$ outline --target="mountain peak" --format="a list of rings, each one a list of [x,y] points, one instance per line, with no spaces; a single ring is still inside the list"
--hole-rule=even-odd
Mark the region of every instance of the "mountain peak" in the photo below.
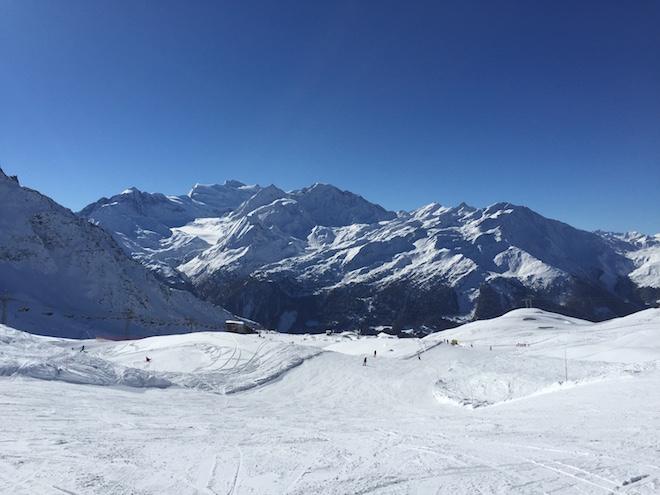
[[[15,182],[20,185],[19,182],[18,177],[15,175],[11,176],[7,176],[4,172],[0,166],[0,179],[3,180],[11,180]]]
[[[343,193],[347,193],[347,191],[342,191],[338,188],[330,184],[324,183],[318,183],[318,182],[311,185],[300,190],[300,193],[321,192]]]
[[[226,180],[223,185],[226,187],[237,188],[244,187],[247,185],[237,180]]]
[[[132,187],[125,190],[120,193],[120,195],[139,195],[143,193],[139,190],[139,189],[135,187]]]
[[[262,188],[258,185],[249,186],[235,180],[227,180],[222,185],[216,184],[204,184],[196,183],[186,196],[198,204],[205,205],[212,208],[217,212],[217,216],[231,211],[235,209],[241,204],[259,192]]]

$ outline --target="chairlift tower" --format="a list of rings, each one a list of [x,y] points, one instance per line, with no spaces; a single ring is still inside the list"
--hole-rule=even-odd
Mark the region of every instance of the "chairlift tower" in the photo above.
[[[123,312],[123,316],[126,320],[125,331],[125,338],[128,339],[130,334],[129,333],[129,328],[130,320],[134,318],[134,312],[130,309],[127,310]]]
[[[184,320],[189,329],[189,333],[195,333],[196,321],[194,318],[190,317],[186,317],[185,320]]]
[[[13,301],[17,300],[17,299],[8,295],[7,296],[6,290],[0,297],[0,301],[2,304],[2,311],[0,323],[4,325],[6,325],[6,312],[7,304],[9,301]]]

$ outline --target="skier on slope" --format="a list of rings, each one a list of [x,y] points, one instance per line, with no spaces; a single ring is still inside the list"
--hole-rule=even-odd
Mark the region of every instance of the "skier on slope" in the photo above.
[[[366,366],[367,364],[367,358],[365,357],[363,361],[363,366]]]

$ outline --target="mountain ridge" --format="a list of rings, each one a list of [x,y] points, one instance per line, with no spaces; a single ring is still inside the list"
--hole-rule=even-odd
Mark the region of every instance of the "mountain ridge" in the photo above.
[[[642,309],[660,299],[660,277],[656,277],[660,241],[637,235],[606,235],[578,230],[560,221],[547,219],[528,208],[503,202],[479,209],[465,204],[449,208],[434,202],[411,212],[389,212],[353,193],[323,183],[287,192],[273,186],[248,186],[237,181],[227,181],[222,185],[204,186],[205,196],[199,196],[188,212],[190,222],[175,226],[172,218],[155,210],[151,214],[168,229],[161,235],[146,234],[139,208],[130,209],[121,195],[88,206],[78,214],[111,230],[118,216],[124,221],[114,235],[132,255],[175,285],[179,279],[190,283],[201,296],[246,317],[282,331],[321,332],[327,327],[356,328],[369,332],[382,327],[428,331],[443,329],[471,319],[495,316],[526,304],[539,304],[546,309],[594,320],[605,319]],[[144,199],[185,205],[185,197],[154,196]]]

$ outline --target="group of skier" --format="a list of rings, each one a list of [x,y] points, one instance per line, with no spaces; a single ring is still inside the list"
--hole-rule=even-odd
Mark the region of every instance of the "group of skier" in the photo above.
[[[447,338],[442,342],[445,343],[450,343],[453,345],[457,345],[455,340],[450,342]],[[367,357],[364,357],[362,366],[367,366]],[[376,358],[377,354],[377,350],[374,350],[373,357]],[[421,360],[421,354],[419,353],[417,354],[418,360]],[[517,346],[526,346],[529,344],[517,344]],[[492,346],[493,345],[489,346],[490,351],[492,351]],[[471,342],[470,347],[473,347],[473,344]]]

